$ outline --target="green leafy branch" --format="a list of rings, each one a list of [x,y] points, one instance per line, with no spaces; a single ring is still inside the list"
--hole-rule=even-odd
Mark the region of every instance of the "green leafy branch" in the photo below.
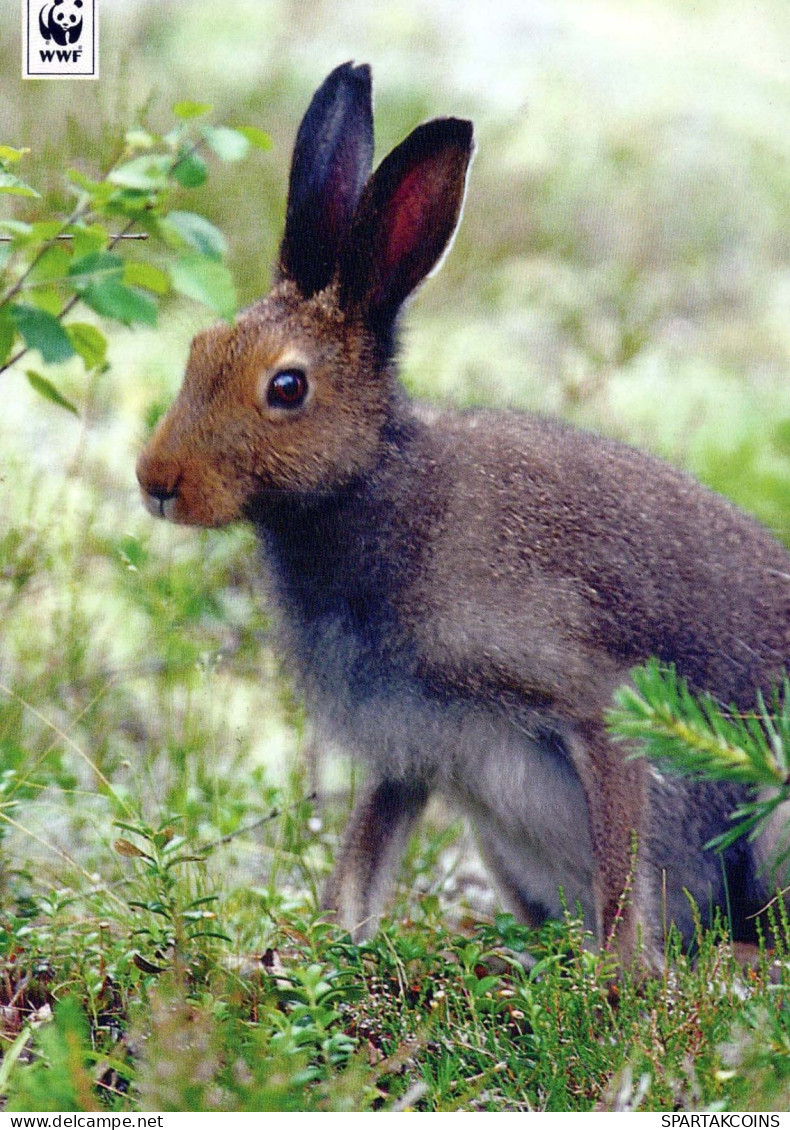
[[[128,899],[128,906],[134,917],[132,936],[138,947],[132,953],[132,961],[143,973],[160,974],[173,963],[188,964],[199,957],[200,945],[210,939],[229,940],[217,927],[216,894],[195,892],[183,873],[187,867],[204,864],[204,856],[190,850],[184,838],[176,833],[177,817],[172,817],[155,828],[142,821],[135,823],[117,821],[115,825],[144,843],[143,848],[128,838],[115,839],[114,848],[118,856],[137,861],[136,875],[130,880],[133,897]],[[203,872],[198,871],[191,879],[198,882]]]
[[[70,190],[77,200],[67,218],[30,221],[0,218],[0,375],[34,349],[46,364],[60,363],[79,355],[87,373],[106,367],[107,338],[93,322],[65,320],[79,302],[103,318],[125,325],[156,325],[159,301],[173,291],[202,303],[229,320],[236,311],[236,292],[223,258],[227,249],[223,234],[201,214],[171,207],[176,193],[201,186],[207,180],[209,151],[225,163],[243,159],[251,148],[269,149],[269,136],[255,127],[214,126],[202,121],[211,108],[206,103],[180,102],[173,107],[176,123],[164,136],[139,128],[127,132],[122,155],[100,180],[73,169],[67,172]],[[40,194],[17,174],[27,150],[0,145],[0,195],[40,200]],[[37,392],[71,411],[77,410],[45,376],[28,369],[28,379]]]
[[[672,665],[667,667],[654,659],[632,672],[632,681],[617,690],[614,707],[608,712],[608,725],[615,738],[638,742],[635,756],[647,756],[669,770],[701,780],[729,781],[749,786],[757,796],[737,806],[731,815],[732,827],[707,845],[723,851],[744,834],[753,837],[781,804],[790,798],[790,679],[786,678],[774,689],[768,702],[758,693],[755,711],[747,713],[724,707],[711,694],[694,695]],[[777,867],[790,857],[790,844],[775,862]]]

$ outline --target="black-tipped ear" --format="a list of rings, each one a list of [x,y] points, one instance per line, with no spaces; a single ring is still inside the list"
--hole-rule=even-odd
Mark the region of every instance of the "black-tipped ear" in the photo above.
[[[285,230],[280,256],[280,273],[293,280],[307,297],[330,282],[362,189],[371,171],[373,152],[373,133],[370,67],[346,63],[333,70],[315,93],[298,131],[291,167]]]
[[[435,119],[415,129],[381,164],[363,190],[340,267],[341,301],[346,305],[359,305],[372,325],[387,331],[405,298],[438,264],[449,245],[459,220],[465,193],[467,174],[474,147],[472,122],[452,118]]]

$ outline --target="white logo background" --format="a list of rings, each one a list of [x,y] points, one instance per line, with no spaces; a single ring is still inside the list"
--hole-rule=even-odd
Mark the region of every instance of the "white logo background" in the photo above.
[[[23,43],[22,78],[98,79],[98,24],[95,0],[22,0]]]

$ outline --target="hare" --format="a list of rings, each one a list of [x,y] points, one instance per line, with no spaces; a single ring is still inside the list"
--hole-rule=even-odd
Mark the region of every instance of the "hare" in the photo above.
[[[790,555],[756,522],[676,469],[629,448],[552,420],[502,411],[427,411],[410,402],[397,381],[396,328],[403,303],[443,258],[459,222],[474,145],[472,123],[448,116],[416,127],[371,173],[373,145],[370,69],[348,63],[333,70],[316,92],[299,129],[291,166],[284,236],[272,291],[237,318],[196,335],[182,390],[137,461],[137,477],[150,512],[176,522],[216,528],[243,519],[256,528],[283,648],[312,715],[334,739],[367,762],[370,781],[350,820],[324,903],[357,938],[373,932],[405,842],[432,792],[439,791],[472,819],[487,866],[503,897],[522,921],[535,924],[576,906],[600,945],[613,943],[622,958],[660,966],[665,926],[672,920],[688,942],[695,928],[689,896],[705,916],[722,907],[736,940],[754,940],[756,914],[773,893],[765,863],[784,831],[778,818],[755,842],[739,842],[721,857],[705,849],[742,795],[733,786],[701,784],[663,774],[608,737],[604,717],[614,690],[650,655],[674,664],[691,685],[747,710],[790,661]]]

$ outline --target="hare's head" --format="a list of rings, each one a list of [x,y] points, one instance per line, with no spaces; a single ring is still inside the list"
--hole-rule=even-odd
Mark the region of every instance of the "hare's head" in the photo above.
[[[306,498],[334,493],[375,464],[396,396],[392,346],[396,317],[405,299],[438,263],[452,238],[460,215],[473,143],[471,122],[439,118],[417,128],[371,173],[373,138],[369,67],[345,64],[331,73],[315,95],[299,129],[292,161],[285,229],[275,285],[268,296],[241,314],[232,327],[221,323],[194,338],[182,391],[138,460],[137,476],[151,512],[187,524],[219,526],[245,516],[256,501],[287,495]]]

